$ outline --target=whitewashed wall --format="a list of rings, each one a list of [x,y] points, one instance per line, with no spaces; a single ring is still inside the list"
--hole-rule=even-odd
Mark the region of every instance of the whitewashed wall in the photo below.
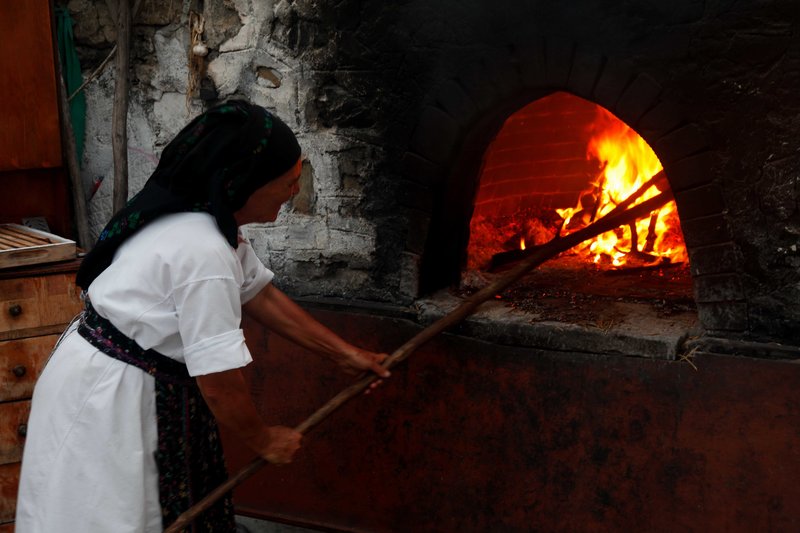
[[[301,194],[292,205],[286,205],[275,223],[249,226],[244,230],[263,262],[278,273],[277,283],[293,294],[339,296],[368,299],[389,299],[401,283],[401,279],[383,279],[380,288],[371,283],[369,273],[376,246],[375,225],[354,211],[341,208],[360,194],[358,186],[340,176],[337,154],[359,146],[359,142],[338,134],[336,128],[323,128],[307,123],[304,112],[310,88],[316,84],[315,73],[305,68],[280,42],[281,17],[289,17],[289,5],[286,1],[236,0],[208,0],[205,7],[207,36],[222,39],[212,44],[215,56],[207,63],[208,75],[215,83],[220,100],[237,95],[275,111],[298,135],[305,157]],[[203,110],[203,101],[194,98],[187,103],[189,30],[189,2],[145,1],[134,22],[132,72],[128,127],[129,197],[139,191],[157,163],[160,152],[180,128]],[[110,217],[113,192],[111,130],[114,85],[113,61],[87,89],[87,137],[81,172],[88,191],[99,177],[106,177],[89,203],[91,229],[95,237]],[[94,47],[96,57],[113,42],[115,32],[105,3],[73,0],[68,5],[76,24],[75,35],[84,55]],[[256,74],[267,69],[280,79],[279,85]],[[92,67],[84,67],[87,77]],[[415,279],[416,272],[405,273]]]

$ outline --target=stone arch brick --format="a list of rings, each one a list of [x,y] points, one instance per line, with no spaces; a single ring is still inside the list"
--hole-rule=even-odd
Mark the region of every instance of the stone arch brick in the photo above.
[[[544,38],[510,47],[507,51],[477,58],[458,75],[443,82],[431,96],[429,105],[422,110],[403,161],[406,178],[416,184],[414,195],[429,195],[428,201],[412,198],[403,200],[414,231],[408,233],[406,250],[423,254],[420,288],[430,290],[457,281],[461,254],[466,246],[467,230],[476,183],[453,183],[464,178],[464,171],[471,172],[476,182],[480,156],[507,116],[526,103],[558,90],[569,92],[605,107],[637,131],[654,149],[661,160],[675,195],[691,265],[696,301],[701,322],[710,334],[743,333],[747,330],[747,306],[740,274],[740,260],[727,223],[724,197],[713,176],[719,155],[703,129],[682,114],[680,105],[664,96],[665,92],[657,80],[621,61],[604,56],[592,48],[555,38]]]

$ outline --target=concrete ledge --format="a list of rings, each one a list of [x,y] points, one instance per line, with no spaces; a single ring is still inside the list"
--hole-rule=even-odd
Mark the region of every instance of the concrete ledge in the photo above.
[[[510,346],[562,352],[629,356],[672,361],[688,351],[687,344],[702,336],[702,330],[696,313],[690,311],[674,312],[661,317],[653,303],[624,301],[606,302],[602,310],[594,309],[592,321],[571,322],[555,320],[545,312],[521,311],[500,300],[485,303],[467,319],[445,332],[489,342]],[[418,300],[410,307],[398,306],[384,303],[342,299],[301,297],[296,299],[303,307],[360,313],[404,319],[426,327],[453,310],[464,300],[444,289],[430,297]]]
[[[683,346],[687,340],[701,333],[696,314],[689,312],[678,313],[667,317],[659,317],[651,305],[632,302],[611,302],[593,325],[551,321],[545,316],[517,310],[499,301],[491,301],[484,304],[472,315],[448,332],[504,345],[557,351],[587,353],[591,354],[632,356],[655,359],[674,360],[684,351]],[[428,299],[420,300],[416,304],[419,322],[426,325],[432,323],[457,307],[462,300],[443,291]]]

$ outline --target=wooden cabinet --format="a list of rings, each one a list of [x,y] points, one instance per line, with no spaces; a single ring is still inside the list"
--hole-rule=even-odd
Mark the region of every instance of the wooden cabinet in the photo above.
[[[70,321],[82,308],[79,291],[74,282],[78,260],[56,264],[5,270],[0,270],[0,533],[12,531],[21,460],[33,387],[61,333]]]
[[[26,0],[22,2],[0,1],[0,93],[0,222],[20,223],[24,217],[44,216],[54,233],[67,237],[72,235],[68,180],[63,164],[52,26],[51,0]],[[0,270],[0,533],[12,532],[21,459],[33,385],[61,332],[82,306],[74,282],[77,261],[30,268]]]

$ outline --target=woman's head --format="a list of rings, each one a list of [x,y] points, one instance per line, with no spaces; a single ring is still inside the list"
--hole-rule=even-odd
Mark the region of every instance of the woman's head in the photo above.
[[[299,192],[299,181],[302,165],[299,158],[295,165],[288,170],[282,175],[266,183],[249,196],[245,204],[233,214],[238,225],[261,222],[271,222],[276,220],[281,206],[293,196]]]
[[[265,185],[298,169],[301,151],[295,135],[280,119],[262,107],[242,101],[233,101],[211,109],[189,122],[163,150],[158,166],[140,192],[132,198],[124,208],[114,215],[101,233],[95,246],[84,260],[77,277],[78,285],[86,289],[93,279],[109,265],[117,248],[128,238],[148,223],[166,214],[191,211],[206,211],[214,217],[220,231],[233,247],[238,247],[237,231],[239,220],[236,214],[248,203],[248,212],[253,212],[254,202],[247,201],[259,190],[258,199],[265,199],[272,188],[277,195],[284,192],[273,186],[262,191]]]
[[[159,183],[173,194],[186,198],[193,206],[207,201],[212,214],[219,210],[234,212],[245,204],[250,195],[267,183],[283,175],[295,166],[301,155],[300,147],[292,131],[277,117],[261,107],[241,101],[233,101],[211,109],[193,120],[164,149],[158,166],[148,182]]]

